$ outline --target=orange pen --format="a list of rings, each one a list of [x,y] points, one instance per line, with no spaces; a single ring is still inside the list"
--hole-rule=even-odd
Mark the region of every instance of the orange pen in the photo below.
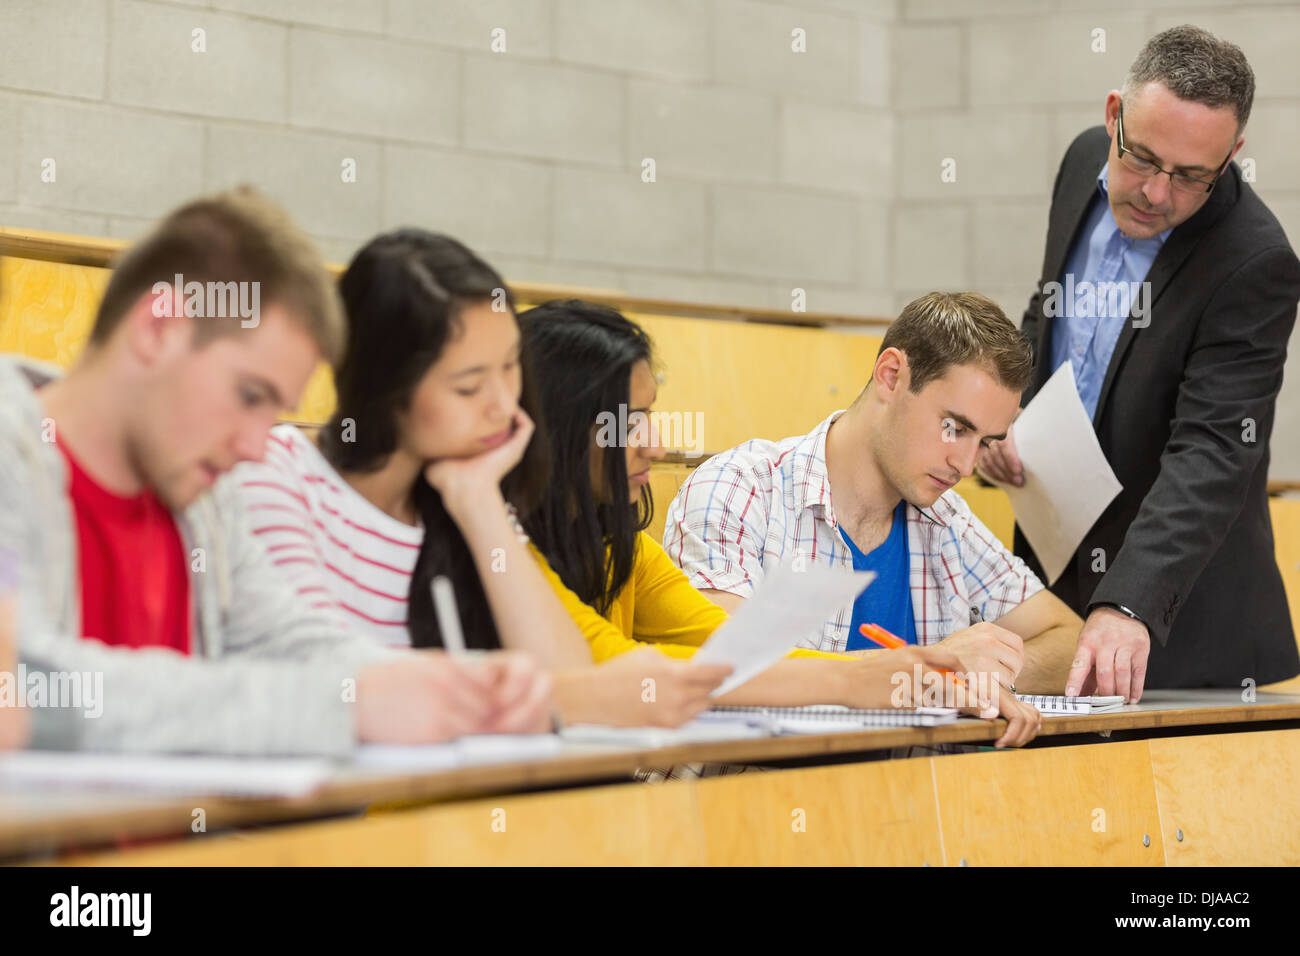
[[[905,647],[907,642],[878,625],[872,624],[862,624],[859,629],[860,633],[868,639],[887,649],[894,649]]]
[[[887,649],[895,649],[907,646],[907,642],[877,624],[860,624],[859,632],[868,639]],[[941,667],[935,667],[934,669],[947,676],[954,685],[964,690],[968,690],[955,672]]]

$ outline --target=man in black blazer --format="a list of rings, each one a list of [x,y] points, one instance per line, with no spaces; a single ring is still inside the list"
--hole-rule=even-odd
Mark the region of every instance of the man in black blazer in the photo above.
[[[1085,407],[1092,403],[1094,431],[1123,489],[1094,525],[1052,590],[1086,619],[1066,692],[1118,693],[1136,701],[1145,687],[1251,686],[1289,678],[1300,672],[1300,661],[1274,549],[1266,486],[1274,408],[1300,293],[1300,265],[1279,224],[1233,164],[1253,100],[1254,77],[1239,48],[1186,25],[1155,36],[1139,54],[1123,87],[1106,99],[1106,125],[1080,133],[1065,153],[1054,187],[1042,277],[1021,324],[1035,349],[1036,375],[1023,400],[1026,404],[1063,361],[1072,361]],[[1022,481],[1013,434],[981,456],[981,471],[998,480]],[[1086,303],[1070,292],[1110,278],[1123,309],[1107,316],[1104,295]],[[1038,569],[1031,550],[1017,529],[1016,551]]]

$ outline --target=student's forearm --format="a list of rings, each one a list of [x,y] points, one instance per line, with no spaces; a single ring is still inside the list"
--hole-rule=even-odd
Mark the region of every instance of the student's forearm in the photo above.
[[[1023,666],[1015,681],[1017,692],[1029,694],[1054,695],[1063,694],[1068,673],[1075,655],[1080,627],[1078,621],[1054,626],[1024,641]]]
[[[888,670],[877,662],[787,658],[781,660],[734,690],[718,698],[717,704],[729,706],[800,706],[822,704],[836,704],[855,707],[889,707],[891,689]]]
[[[513,527],[502,503],[466,509],[456,520],[468,544],[504,647],[529,653],[545,667],[592,666],[593,660],[589,645]]]

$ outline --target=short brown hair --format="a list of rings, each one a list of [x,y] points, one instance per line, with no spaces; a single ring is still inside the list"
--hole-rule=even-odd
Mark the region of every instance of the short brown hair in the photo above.
[[[345,326],[336,288],[313,242],[294,225],[286,210],[249,186],[242,186],[230,191],[196,200],[170,213],[149,235],[131,248],[115,265],[90,334],[91,344],[106,343],[134,303],[158,283],[172,284],[178,274],[187,282],[256,283],[261,307],[274,303],[287,308],[291,317],[307,331],[326,362],[336,363],[345,342]],[[214,318],[197,326],[194,340],[199,344],[240,328],[240,322]]]
[[[940,378],[954,365],[977,364],[984,366],[1006,388],[1020,393],[1029,385],[1033,370],[1033,357],[1028,341],[992,299],[973,292],[950,293],[932,292],[909,303],[886,332],[880,349],[897,348],[906,355],[910,372],[909,390],[917,394],[930,381]]]

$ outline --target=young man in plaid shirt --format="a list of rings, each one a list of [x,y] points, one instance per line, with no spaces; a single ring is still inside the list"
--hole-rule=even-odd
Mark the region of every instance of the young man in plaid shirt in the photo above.
[[[948,643],[968,673],[992,674],[1005,686],[1029,693],[1062,693],[1082,621],[977,519],[952,485],[973,472],[979,449],[1007,434],[1032,371],[1030,346],[995,303],[975,293],[931,293],[907,305],[885,336],[869,382],[849,409],[832,414],[808,434],[779,441],[752,440],[706,461],[686,481],[667,511],[663,546],[696,587],[729,611],[750,596],[768,569],[796,561],[877,571],[877,580],[802,645],[837,652],[874,648],[858,631],[862,623],[876,623],[913,644]]]

